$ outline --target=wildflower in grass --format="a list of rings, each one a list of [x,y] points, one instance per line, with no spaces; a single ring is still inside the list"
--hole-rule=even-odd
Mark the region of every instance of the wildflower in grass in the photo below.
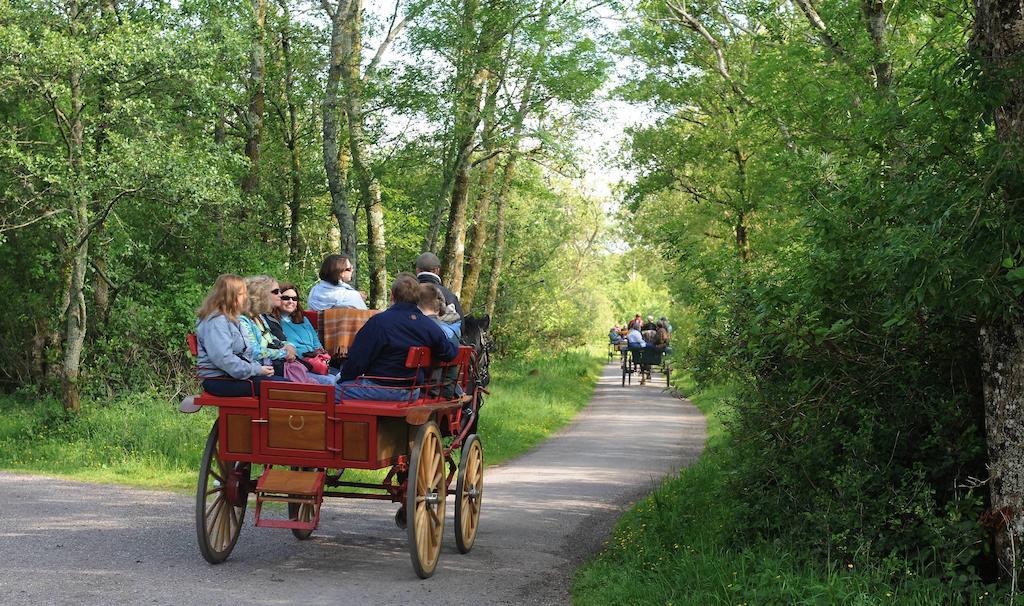
[[[854,567],[853,563],[848,563],[847,565],[848,569],[853,569]]]

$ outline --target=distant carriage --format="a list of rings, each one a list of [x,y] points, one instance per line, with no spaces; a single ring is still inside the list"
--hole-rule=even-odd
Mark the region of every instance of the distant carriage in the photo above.
[[[638,373],[641,385],[652,380],[652,371],[656,366],[665,378],[666,386],[671,386],[671,366],[668,354],[671,350],[667,348],[650,347],[634,348],[627,347],[621,350],[622,385],[632,384],[633,375]]]

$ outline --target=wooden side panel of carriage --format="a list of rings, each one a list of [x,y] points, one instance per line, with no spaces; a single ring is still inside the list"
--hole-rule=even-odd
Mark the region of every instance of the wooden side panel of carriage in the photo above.
[[[266,396],[259,404],[254,398],[249,406],[224,407],[220,409],[220,435],[221,455],[224,460],[251,462],[276,465],[288,465],[299,459],[327,467],[377,469],[393,465],[399,456],[408,454],[411,428],[402,417],[366,414],[370,411],[344,412],[346,406],[334,404],[333,389],[320,386],[304,386],[289,384],[286,389],[265,386]]]

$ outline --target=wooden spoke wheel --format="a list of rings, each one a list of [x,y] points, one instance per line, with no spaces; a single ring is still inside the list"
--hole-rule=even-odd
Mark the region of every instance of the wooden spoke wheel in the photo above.
[[[196,526],[199,548],[203,557],[211,564],[217,564],[226,560],[237,542],[243,524],[247,502],[247,486],[249,479],[249,464],[226,462],[219,457],[218,422],[215,422],[210,432],[200,466],[196,497]]]
[[[288,503],[288,510],[289,520],[307,522],[311,522],[314,517],[314,507],[312,504],[300,503]],[[297,529],[293,528],[291,530],[294,537],[299,540],[307,540],[312,534],[313,530]],[[290,468],[294,471],[313,471],[315,468],[302,468],[294,466]],[[293,497],[298,495],[289,495]]]
[[[456,543],[460,553],[467,553],[473,548],[479,525],[480,511],[483,493],[483,467],[481,442],[477,434],[471,434],[462,448],[456,487],[455,512],[455,531]]]
[[[406,496],[407,528],[412,564],[419,578],[428,578],[433,574],[439,557],[443,532],[447,483],[443,444],[437,424],[432,420],[420,427],[416,436],[410,460]]]
[[[314,515],[314,505],[306,503],[288,503],[289,520],[296,520],[304,522],[312,522]],[[312,534],[313,530],[299,529],[293,528],[291,530],[294,537],[300,540],[307,540]]]

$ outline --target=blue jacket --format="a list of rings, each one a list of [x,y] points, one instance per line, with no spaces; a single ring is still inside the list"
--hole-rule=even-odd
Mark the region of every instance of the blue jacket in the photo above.
[[[406,368],[405,363],[409,348],[415,346],[429,346],[437,359],[449,361],[457,357],[458,349],[446,336],[440,327],[429,317],[423,315],[414,303],[396,303],[388,309],[369,318],[356,335],[348,353],[348,357],[343,367],[339,381],[350,380],[362,375],[404,378],[415,376],[415,370]]]
[[[309,309],[319,311],[334,308],[352,308],[366,310],[367,306],[358,291],[348,284],[342,282],[337,285],[321,280],[312,287],[307,298],[307,305]]]
[[[306,352],[323,348],[316,331],[308,319],[304,318],[302,324],[294,324],[290,316],[282,315],[281,322],[281,326],[286,337],[287,342],[295,346],[297,355],[301,357]]]
[[[647,343],[643,338],[640,332],[634,328],[630,330],[627,336],[628,345],[632,348],[642,348],[647,347]]]
[[[232,321],[219,312],[197,322],[195,331],[198,343],[198,356],[197,365],[200,369],[198,373],[201,377],[215,377],[228,375],[236,379],[247,379],[262,372],[262,363],[253,357],[255,353],[246,328],[238,322]]]

